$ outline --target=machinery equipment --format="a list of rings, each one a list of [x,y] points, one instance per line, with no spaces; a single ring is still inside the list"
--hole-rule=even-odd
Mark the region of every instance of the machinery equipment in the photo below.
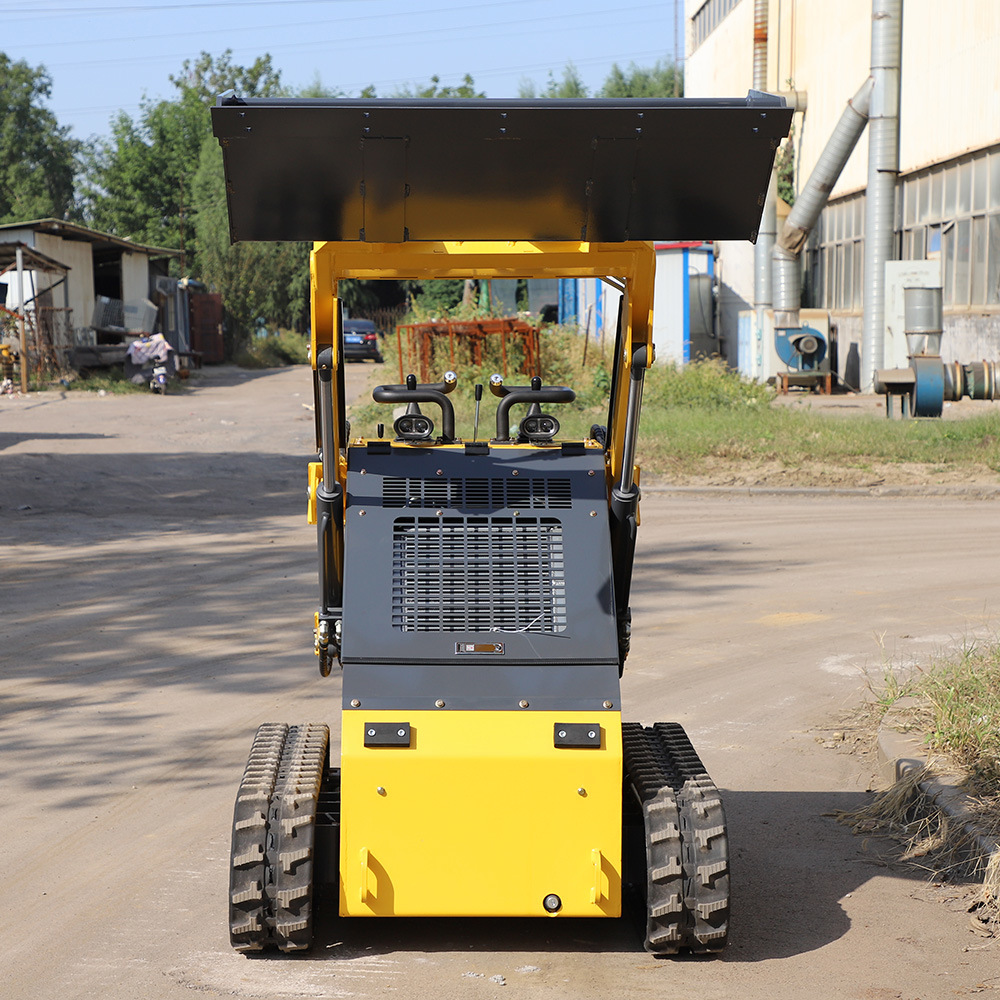
[[[942,291],[940,287],[904,287],[904,330],[909,353],[909,368],[877,369],[874,381],[875,392],[886,396],[886,416],[893,418],[893,397],[900,397],[900,417],[938,417],[942,415],[945,401],[957,401],[965,396],[979,400],[992,400],[1000,398],[1000,362],[986,360],[970,363],[952,362],[944,363],[941,354],[942,329]]]
[[[235,808],[229,908],[232,944],[239,950],[307,948],[320,886],[329,885],[341,916],[619,916],[625,883],[635,882],[646,899],[646,948],[657,954],[720,951],[729,930],[727,835],[721,798],[680,725],[621,722],[619,680],[630,642],[629,594],[638,521],[639,475],[635,454],[644,376],[652,361],[653,237],[754,239],[774,151],[792,116],[780,99],[752,92],[744,101],[321,101],[221,98],[212,115],[223,149],[233,239],[312,239],[312,347],[319,461],[309,465],[309,519],[317,525],[321,586],[314,641],[321,673],[341,680],[340,752],[332,752],[328,725],[264,724],[255,737]],[[362,436],[345,421],[343,323],[337,291],[342,278],[596,277],[623,290],[607,422],[584,440],[559,440],[558,407],[574,400],[572,387],[544,385],[538,372],[516,386],[495,374],[488,383],[496,408],[489,436],[457,426],[451,396],[461,376],[378,386],[372,394],[394,417],[392,438]],[[623,870],[623,843],[631,830],[641,837],[639,874]]]
[[[788,329],[779,328],[775,330],[775,350],[790,372],[802,373],[824,371],[823,363],[828,353],[826,339],[821,331],[807,325]],[[825,370],[829,370],[828,362]]]

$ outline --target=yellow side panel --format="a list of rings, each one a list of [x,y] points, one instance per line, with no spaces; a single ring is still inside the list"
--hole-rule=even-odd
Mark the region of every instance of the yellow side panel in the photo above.
[[[316,491],[319,484],[322,480],[322,463],[318,462],[312,462],[308,464],[308,491],[307,522],[314,526],[317,522]]]
[[[546,916],[542,900],[551,893],[561,897],[559,916],[618,917],[621,909],[621,804],[622,770],[621,723],[619,713],[446,711],[436,712],[369,712],[345,711],[342,735],[340,910],[341,916]],[[601,748],[555,748],[552,734],[556,722],[598,724],[602,730]],[[364,748],[364,725],[373,722],[408,722],[411,727],[411,747]]]

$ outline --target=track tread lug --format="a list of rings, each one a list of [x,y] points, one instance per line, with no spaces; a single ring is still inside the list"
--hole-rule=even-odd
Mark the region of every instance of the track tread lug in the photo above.
[[[673,955],[684,949],[698,954],[721,951],[728,936],[729,892],[728,840],[721,797],[680,724],[660,723],[648,728],[636,723],[622,723],[626,778],[641,805],[646,833],[647,867],[647,932],[645,948],[655,955]]]

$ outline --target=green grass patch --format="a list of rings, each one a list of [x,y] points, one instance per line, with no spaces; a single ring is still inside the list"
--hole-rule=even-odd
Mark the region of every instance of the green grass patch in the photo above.
[[[1000,794],[1000,642],[974,643],[954,657],[933,665],[916,679],[912,686],[913,693],[930,707],[930,719],[927,735],[928,748],[949,756],[966,768],[987,794]]]
[[[308,363],[309,338],[304,334],[288,330],[280,330],[276,332],[253,338],[244,346],[240,348],[235,359],[240,367],[258,369],[304,364]]]
[[[638,452],[645,468],[656,475],[685,471],[693,474],[710,459],[738,462],[777,462],[792,471],[806,463],[864,469],[874,463],[924,463],[944,471],[965,465],[985,466],[1000,474],[1000,415],[991,414],[954,421],[889,421],[879,417],[863,415],[841,417],[768,405],[721,410],[698,407],[644,406]]]
[[[150,393],[148,381],[144,380],[137,385],[126,378],[121,367],[96,371],[76,377],[70,377],[47,384],[42,388],[73,391],[103,392],[110,394]]]

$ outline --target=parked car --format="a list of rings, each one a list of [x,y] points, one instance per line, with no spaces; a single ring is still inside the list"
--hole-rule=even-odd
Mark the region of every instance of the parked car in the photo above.
[[[378,336],[375,325],[371,320],[359,319],[347,319],[343,321],[344,343],[344,357],[348,360],[361,360],[370,359],[378,363],[383,363],[384,359],[380,349]]]

